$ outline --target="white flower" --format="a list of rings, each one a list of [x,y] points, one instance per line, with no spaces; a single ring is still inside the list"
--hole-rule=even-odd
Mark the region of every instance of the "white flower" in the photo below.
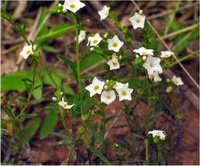
[[[134,29],[140,28],[144,28],[145,18],[145,17],[137,13],[136,13],[128,20],[131,22]]]
[[[27,59],[29,56],[30,55],[33,53],[33,49],[36,49],[36,45],[32,46],[33,45],[27,45],[26,47],[25,45],[20,53],[20,57],[21,56],[25,59]]]
[[[116,84],[112,87],[117,90],[118,90],[124,87],[124,85],[126,85],[128,88],[128,83],[124,84],[122,83],[116,82]]]
[[[114,55],[113,53],[112,58],[112,59],[108,61],[107,62],[108,66],[109,64],[110,70],[112,70],[119,69],[120,67],[120,65],[118,61],[118,58],[115,53]]]
[[[184,84],[181,79],[182,78],[174,76],[173,75],[172,80],[174,83],[175,84],[178,86],[183,85]]]
[[[59,105],[63,107],[63,109],[71,109],[72,108],[74,104],[70,105],[66,104],[68,103],[64,101],[64,98],[61,98],[63,99],[59,102],[58,103]]]
[[[91,37],[88,38],[88,40],[87,47],[90,43],[90,46],[96,46],[100,43],[103,38],[100,37],[99,33],[96,33],[95,36]]]
[[[165,140],[166,134],[163,130],[152,130],[154,131],[149,131],[148,134],[152,134],[154,136],[152,137],[159,136],[161,140]]]
[[[95,76],[91,84],[87,86],[86,87],[86,91],[87,89],[90,93],[90,97],[91,97],[97,93],[98,94],[100,94],[102,92],[103,88],[103,87],[105,84],[105,82],[98,80]]]
[[[163,71],[160,65],[160,58],[155,58],[149,55],[148,56],[146,61],[143,65],[143,67],[147,69],[149,75],[150,75],[154,72],[162,73]]]
[[[64,4],[63,5],[63,12],[66,12],[68,10],[73,11],[71,12],[75,13],[81,8],[85,6],[85,4],[81,2],[79,1],[81,0],[65,0]]]
[[[158,82],[162,80],[159,76],[158,74],[159,73],[154,71],[153,73],[149,75],[149,78],[154,80],[154,82]]]
[[[108,105],[113,102],[116,98],[115,92],[113,90],[109,90],[107,91],[103,91],[103,93],[101,95],[101,102],[106,103]]]
[[[163,58],[167,58],[171,57],[174,53],[170,51],[161,51],[161,57]]]
[[[171,93],[173,89],[172,86],[170,86],[166,88],[166,92],[169,93]]]
[[[108,49],[111,50],[116,51],[114,52],[119,52],[119,49],[123,46],[124,42],[120,41],[118,37],[117,36],[116,34],[112,39],[109,39],[107,40],[108,44]]]
[[[154,54],[154,50],[151,49],[147,49],[143,47],[141,47],[141,48],[133,50],[133,52],[137,53],[142,56],[153,55]]]
[[[119,96],[119,101],[126,100],[132,100],[131,95],[131,94],[133,91],[133,89],[129,88],[128,87],[128,83],[124,84],[120,83],[117,82],[113,87],[115,88]]]
[[[109,13],[110,7],[109,7],[105,5],[104,5],[103,9],[99,11],[98,12],[99,16],[100,14],[100,20],[101,20],[105,19],[108,15]]]
[[[81,43],[86,37],[86,31],[85,30],[81,30],[79,35],[78,38],[79,43]]]

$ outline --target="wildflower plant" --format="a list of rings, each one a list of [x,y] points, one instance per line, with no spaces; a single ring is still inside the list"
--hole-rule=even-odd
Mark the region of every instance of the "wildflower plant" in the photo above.
[[[5,132],[5,136],[12,140],[13,144],[10,150],[11,154],[11,159],[9,164],[24,164],[20,158],[26,151],[28,142],[31,140],[38,130],[40,139],[47,138],[50,134],[58,137],[59,141],[51,143],[54,146],[64,145],[69,153],[61,164],[97,164],[95,162],[98,158],[98,164],[116,164],[122,162],[126,164],[137,164],[134,160],[139,152],[143,154],[141,160],[141,164],[167,164],[167,159],[168,141],[173,139],[165,124],[156,124],[158,118],[164,116],[166,110],[171,109],[176,110],[176,105],[166,106],[165,103],[161,103],[161,98],[167,97],[171,99],[176,99],[175,90],[184,84],[180,77],[174,76],[166,80],[163,74],[170,65],[171,58],[175,53],[171,51],[163,51],[159,48],[152,46],[155,38],[146,18],[142,11],[136,11],[133,16],[128,19],[131,23],[131,27],[125,27],[120,24],[119,19],[111,7],[105,5],[101,10],[97,11],[99,22],[103,22],[108,18],[113,20],[116,28],[124,36],[108,31],[104,32],[92,33],[88,30],[87,25],[91,23],[82,19],[80,12],[87,6],[87,2],[82,2],[79,0],[66,0],[61,4],[51,6],[49,11],[57,17],[61,16],[70,20],[70,24],[62,24],[50,29],[48,35],[42,33],[47,33],[47,26],[36,29],[37,33],[35,38],[31,40],[26,37],[24,26],[18,25],[12,20],[11,15],[3,9],[1,17],[9,22],[13,27],[23,38],[26,43],[19,54],[28,65],[30,69],[22,79],[25,94],[23,98],[13,97],[5,98],[6,102],[1,101],[3,110],[9,118],[3,124],[12,124],[13,128],[13,133]],[[73,37],[74,41],[72,45],[64,45],[73,54],[73,58],[65,54],[61,55],[59,54],[55,55],[70,68],[71,72],[70,74],[58,69],[47,67],[44,63],[41,55],[44,48],[49,48],[52,52],[53,49],[46,46],[45,42],[52,38],[56,38],[69,32],[74,33]],[[111,129],[115,130],[126,127],[130,130],[130,135],[133,142],[128,142],[123,138],[118,141],[112,140],[107,137]],[[40,104],[43,102],[46,104],[45,108],[48,112],[43,122],[37,113],[31,113],[29,108],[33,105]],[[134,42],[131,35],[137,29],[143,34],[144,39],[138,46]],[[120,105],[121,114],[113,114],[108,117],[108,108],[118,102]],[[127,124],[123,126],[114,126],[115,122],[124,115]],[[147,108],[142,116],[138,112],[138,104],[145,103]],[[110,148],[115,155],[115,161],[111,161],[106,152],[106,148]],[[62,127],[59,131],[55,130],[57,123],[61,121]],[[47,85],[50,89],[47,95],[42,94]],[[84,160],[79,162],[78,158],[80,153],[84,156]],[[123,155],[116,154],[118,150],[123,151]],[[2,81],[6,82],[10,78],[5,77]],[[11,103],[15,103],[18,108],[12,107]],[[41,13],[40,20],[45,20]],[[114,123],[109,129],[110,122]],[[176,128],[178,124],[178,117],[177,117]],[[161,130],[154,130],[159,127]],[[44,9],[43,13],[47,13]]]

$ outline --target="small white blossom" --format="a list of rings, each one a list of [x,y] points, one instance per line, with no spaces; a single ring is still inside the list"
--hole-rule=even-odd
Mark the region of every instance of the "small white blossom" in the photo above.
[[[79,35],[78,38],[79,43],[81,43],[84,39],[85,41],[86,35],[86,31],[85,30],[81,30]]]
[[[153,73],[149,75],[149,78],[154,80],[154,82],[158,82],[162,80],[159,76],[158,74],[159,73],[154,71]]]
[[[134,52],[142,56],[153,55],[154,54],[154,50],[151,49],[147,49],[143,47],[141,47],[141,48],[133,50],[133,52]]]
[[[145,16],[143,16],[137,13],[135,13],[129,20],[131,23],[134,29],[140,28],[144,28],[145,18]]]
[[[153,137],[158,136],[159,136],[161,140],[165,140],[166,134],[163,130],[152,130],[154,131],[149,131],[148,134],[152,134]]]
[[[114,89],[118,90],[122,88],[126,85],[128,88],[128,83],[125,84],[117,82],[116,83],[113,87]]]
[[[96,94],[101,94],[102,91],[105,84],[105,82],[98,80],[95,76],[91,84],[87,86],[86,87],[86,91],[87,89],[90,93],[90,97],[91,97]]]
[[[101,102],[106,103],[108,105],[112,103],[116,98],[115,92],[113,90],[109,90],[107,91],[103,91],[103,93],[101,95]]]
[[[20,57],[21,56],[25,59],[26,59],[32,54],[34,49],[36,49],[36,45],[32,46],[33,45],[27,45],[26,47],[25,45],[20,53]]]
[[[131,94],[133,91],[133,89],[129,88],[128,87],[128,83],[124,84],[120,83],[117,82],[113,87],[115,88],[119,96],[119,101],[126,100],[132,100],[131,95]]]
[[[163,71],[161,66],[160,65],[160,58],[155,58],[149,55],[148,56],[146,61],[143,65],[143,67],[147,69],[145,70],[147,70],[149,75],[150,75],[154,72],[162,73]]]
[[[62,109],[71,109],[72,108],[74,104],[70,105],[66,104],[68,103],[64,101],[64,96],[61,101],[57,103],[62,107],[64,108]]]
[[[108,61],[107,62],[108,66],[109,64],[110,70],[112,70],[119,69],[120,67],[120,65],[118,61],[118,56],[117,58],[116,54],[113,54],[112,57],[113,58]]]
[[[103,38],[100,37],[99,33],[96,33],[93,37],[89,37],[88,40],[87,47],[88,45],[92,46],[96,46],[100,43]]]
[[[67,10],[69,10],[73,12],[74,13],[76,13],[79,9],[84,7],[86,5],[83,3],[79,1],[81,0],[65,0],[65,1],[63,5],[63,12],[67,12]]]
[[[161,51],[161,56],[159,57],[163,58],[167,58],[171,57],[174,53],[170,51]]]
[[[57,97],[52,97],[53,102],[54,101],[58,101]]]
[[[116,35],[111,39],[109,39],[107,40],[108,44],[108,49],[111,50],[116,51],[114,52],[119,52],[120,48],[123,46],[124,42],[120,41],[117,35]]]
[[[110,7],[109,7],[105,5],[104,5],[103,9],[99,11],[98,12],[99,16],[100,14],[100,20],[102,20],[106,18],[107,18],[107,17],[109,13]]]
[[[166,92],[169,93],[171,93],[173,89],[172,86],[170,86],[166,88]]]
[[[180,77],[173,76],[172,79],[172,80],[174,83],[175,84],[178,86],[183,85],[184,84]]]

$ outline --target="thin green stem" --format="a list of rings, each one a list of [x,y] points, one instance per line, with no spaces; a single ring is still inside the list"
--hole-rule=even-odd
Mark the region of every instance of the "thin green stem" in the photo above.
[[[29,105],[30,104],[30,100],[32,96],[34,89],[35,82],[36,74],[37,61],[34,61],[33,68],[33,75],[31,87],[30,91],[28,95],[27,101],[25,105],[18,116],[17,115],[17,119],[21,117],[22,116]]]
[[[79,47],[79,35],[78,22],[76,17],[73,13],[72,16],[72,17],[76,26],[75,25],[76,31],[76,67],[78,80],[77,84],[78,82],[78,87],[80,95],[81,107],[81,114],[84,114],[83,109],[83,99],[82,88],[82,84],[80,72],[80,62]]]
[[[165,28],[164,35],[166,35],[167,34],[172,23],[175,17],[177,11],[178,11],[181,1],[182,0],[178,0],[178,1],[175,7],[174,12],[171,17],[168,24],[166,26],[166,30]]]
[[[179,59],[180,63],[181,62],[190,58],[198,54],[199,52],[199,50],[198,50],[194,52],[192,52],[192,53],[180,58]],[[169,68],[179,63],[176,61],[174,62],[173,62],[168,66]]]

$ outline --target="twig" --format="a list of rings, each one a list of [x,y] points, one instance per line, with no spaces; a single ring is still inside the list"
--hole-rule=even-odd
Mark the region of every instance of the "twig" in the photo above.
[[[175,59],[183,70],[191,80],[198,89],[200,89],[200,86],[198,84],[190,74],[187,70],[178,59],[173,53],[174,60]],[[164,40],[163,40],[159,34],[148,20],[147,18],[147,22],[151,27],[154,32],[158,37],[163,44],[167,49],[168,51],[172,51],[171,50]],[[133,3],[139,11],[141,10],[139,6],[136,4],[134,0],[132,0]]]
[[[172,9],[156,14],[153,15],[148,17],[148,20],[154,19],[160,17],[167,15],[172,13],[174,11]],[[187,5],[183,6],[180,7],[178,11],[182,11],[181,10],[196,6],[200,5],[199,4],[199,2],[195,2],[197,3],[191,3]]]
[[[156,40],[162,40],[166,39],[175,35],[177,35],[190,30],[197,28],[200,26],[200,23],[197,23],[193,25],[182,29],[168,34],[163,36],[158,37]]]

